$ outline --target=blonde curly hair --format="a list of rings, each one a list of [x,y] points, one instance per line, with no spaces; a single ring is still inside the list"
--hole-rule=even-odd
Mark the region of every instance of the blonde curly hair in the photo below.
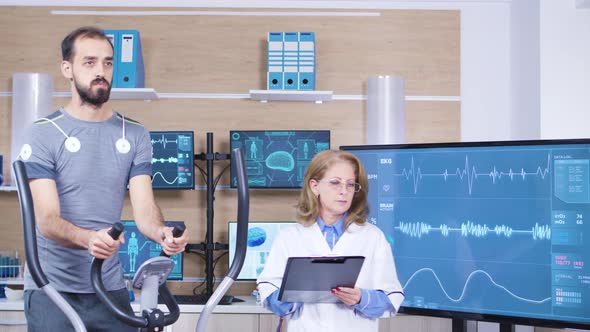
[[[353,166],[356,180],[361,186],[361,190],[355,193],[344,224],[345,230],[351,223],[362,224],[366,223],[368,211],[367,192],[368,194],[368,181],[366,172],[362,164],[358,158],[349,152],[338,150],[327,150],[319,153],[312,159],[307,168],[304,178],[303,186],[297,206],[297,221],[306,226],[310,226],[315,223],[319,214],[320,201],[312,191],[310,185],[312,179],[317,181],[322,180],[329,168],[337,162],[348,162]]]

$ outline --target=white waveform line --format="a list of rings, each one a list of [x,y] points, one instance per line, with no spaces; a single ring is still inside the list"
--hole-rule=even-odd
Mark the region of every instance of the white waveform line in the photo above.
[[[512,182],[515,176],[521,177],[524,182],[527,176],[540,176],[543,181],[550,171],[550,153],[547,156],[547,165],[544,167],[538,166],[535,172],[526,172],[523,167],[519,172],[514,172],[511,167],[508,172],[498,171],[495,166],[488,172],[482,173],[478,173],[475,166],[470,166],[468,155],[465,156],[465,167],[462,169],[456,168],[454,173],[450,172],[446,168],[443,173],[422,173],[421,168],[420,167],[416,168],[413,155],[411,158],[410,169],[403,168],[402,173],[394,173],[393,176],[404,177],[409,182],[411,176],[415,195],[417,193],[419,181],[425,176],[432,177],[443,177],[446,183],[448,177],[455,176],[462,180],[466,178],[467,180],[469,195],[471,195],[474,181],[479,177],[483,176],[487,176],[492,179],[492,183],[494,184],[503,177],[508,176]]]
[[[404,285],[403,287],[404,291],[414,277],[418,274],[424,271],[431,272],[437,281],[441,289],[447,298],[451,301],[457,303],[463,300],[463,298],[465,295],[467,286],[472,278],[475,274],[484,274],[491,282],[494,286],[499,288],[503,290],[515,298],[522,301],[535,304],[541,304],[551,300],[551,297],[546,298],[541,300],[535,300],[527,299],[517,295],[509,290],[505,287],[495,282],[491,276],[486,271],[480,270],[476,270],[470,273],[465,282],[463,289],[459,298],[455,299],[448,294],[434,270],[430,268],[421,268],[412,274],[412,275]]]
[[[452,228],[445,224],[442,224],[438,227],[433,227],[429,224],[422,222],[406,222],[400,221],[399,226],[393,227],[396,229],[409,236],[420,238],[424,235],[427,235],[435,231],[439,232],[446,237],[452,232],[460,233],[464,237],[473,236],[480,238],[487,236],[489,232],[499,236],[504,236],[509,239],[514,234],[531,234],[534,240],[549,240],[551,237],[551,229],[549,225],[540,225],[537,223],[528,230],[516,230],[506,225],[496,225],[493,227],[489,227],[485,224],[482,225],[476,224],[469,220],[465,223],[461,223],[460,228]]]
[[[159,162],[162,163],[168,162],[169,163],[178,163],[178,158],[172,157],[168,157],[170,158],[152,158],[152,164]]]
[[[178,144],[178,140],[167,140],[165,136],[164,135],[160,136],[162,137],[161,139],[157,140],[152,139],[151,142],[152,146],[157,143],[158,143],[163,145],[164,149],[166,148],[166,144],[171,143],[173,143]]]
[[[156,177],[156,175],[160,175],[160,176],[163,180],[165,182],[168,184],[173,184],[177,181],[179,177],[177,176],[174,180],[170,182],[165,178],[161,172],[157,172],[153,175],[152,180],[152,184]]]

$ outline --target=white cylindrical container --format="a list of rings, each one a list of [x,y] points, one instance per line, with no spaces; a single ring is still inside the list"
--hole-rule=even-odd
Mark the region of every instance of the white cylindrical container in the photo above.
[[[11,164],[17,159],[22,147],[25,133],[34,121],[41,117],[47,116],[52,113],[53,103],[52,99],[53,95],[53,78],[50,74],[38,73],[13,73],[12,90],[12,115],[11,138]],[[15,185],[16,183],[14,176],[11,171],[11,184]]]
[[[399,76],[383,76],[373,76],[368,79],[367,90],[367,125],[366,129],[367,135],[367,145],[388,144],[401,144],[406,143],[405,118],[405,82],[403,78]]]

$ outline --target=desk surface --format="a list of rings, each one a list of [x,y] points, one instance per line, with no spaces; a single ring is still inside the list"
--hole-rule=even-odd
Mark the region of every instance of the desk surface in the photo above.
[[[245,301],[231,304],[232,305],[217,305],[213,312],[215,313],[238,314],[272,314],[269,310],[257,304],[254,298],[250,296],[237,296],[235,297]],[[22,299],[20,300],[12,301],[5,299],[0,299],[0,311],[24,311],[24,304]],[[205,305],[192,305],[183,304],[179,305],[180,313],[200,313],[203,309]],[[138,297],[136,300],[130,304],[135,312],[139,312],[140,304]],[[161,310],[165,311],[166,307],[163,305],[158,305]]]

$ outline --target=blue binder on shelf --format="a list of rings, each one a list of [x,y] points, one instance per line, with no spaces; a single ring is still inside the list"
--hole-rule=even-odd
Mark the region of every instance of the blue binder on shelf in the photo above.
[[[297,32],[285,32],[284,35],[283,61],[284,67],[283,81],[283,85],[285,90],[298,90],[298,48],[299,44]]]
[[[267,67],[267,90],[283,89],[283,32],[269,32],[268,35]]]
[[[299,32],[298,57],[298,71],[299,73],[298,90],[315,90],[315,74],[316,70],[315,61],[315,34],[312,32]]]
[[[113,87],[124,88],[141,88],[145,87],[144,79],[145,77],[144,66],[141,43],[140,34],[138,30],[118,30],[119,52],[115,62],[117,74]]]
[[[117,63],[117,59],[119,59],[120,48],[119,41],[120,43],[119,30],[104,30],[105,35],[109,38],[110,41],[113,46],[113,76],[111,84],[114,89],[118,87],[116,82],[117,80],[118,74],[117,70],[119,66]]]

